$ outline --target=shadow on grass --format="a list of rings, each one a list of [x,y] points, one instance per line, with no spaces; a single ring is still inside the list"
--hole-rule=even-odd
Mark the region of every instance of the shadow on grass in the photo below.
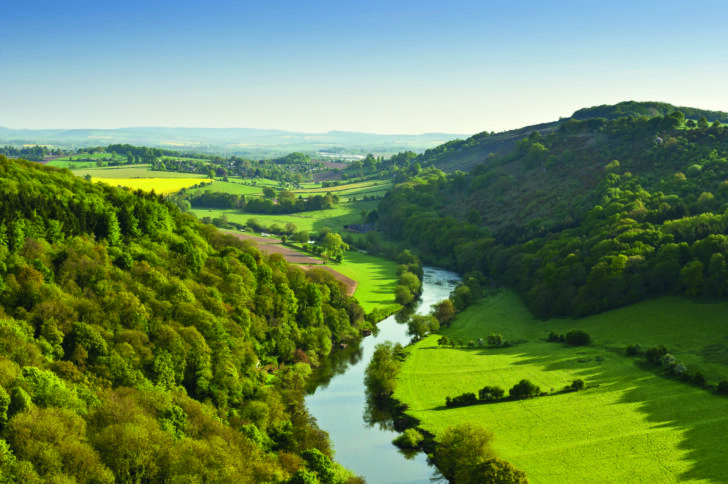
[[[711,391],[678,379],[640,358],[631,358],[612,348],[599,347],[573,348],[573,352],[560,348],[557,352],[533,354],[526,347],[480,350],[480,354],[509,353],[521,359],[513,364],[522,365],[535,365],[547,372],[567,369],[593,387],[608,385],[611,391],[618,391],[622,393],[621,399],[611,405],[637,405],[638,411],[643,414],[653,429],[668,429],[681,434],[682,438],[678,448],[683,453],[680,459],[688,463],[689,469],[674,476],[679,481],[728,482],[728,438],[728,397],[715,394]],[[625,377],[623,364],[611,364],[619,358],[630,360],[632,365],[645,377],[631,378]],[[446,410],[446,406],[439,406],[434,410]],[[656,384],[644,384],[657,378]],[[660,455],[656,452],[653,459],[660,460]]]

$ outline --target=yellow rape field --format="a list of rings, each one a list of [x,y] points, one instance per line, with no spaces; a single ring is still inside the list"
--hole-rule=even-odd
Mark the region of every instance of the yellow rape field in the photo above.
[[[100,182],[115,186],[121,186],[128,187],[135,190],[140,189],[144,191],[153,191],[158,194],[164,194],[176,192],[183,188],[191,187],[199,184],[203,182],[209,182],[209,179],[203,178],[101,178],[93,177],[93,182]]]

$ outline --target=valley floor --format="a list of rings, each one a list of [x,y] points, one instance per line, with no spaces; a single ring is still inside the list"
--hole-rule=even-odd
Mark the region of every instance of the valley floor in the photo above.
[[[667,376],[640,357],[626,357],[624,347],[638,342],[645,348],[662,344],[691,372],[701,370],[713,386],[728,376],[728,350],[725,325],[726,303],[701,303],[679,298],[661,298],[579,320],[568,319],[540,321],[533,318],[515,294],[506,292],[488,298],[460,314],[452,328],[442,331],[452,339],[476,340],[498,332],[516,345],[510,348],[444,349],[437,346],[438,335],[430,336],[413,346],[401,374],[395,398],[409,405],[409,413],[420,420],[423,428],[437,435],[448,427],[463,422],[474,422],[494,432],[494,451],[528,474],[530,482],[722,482],[728,469],[724,456],[728,454],[728,398]],[[545,396],[532,399],[445,409],[445,397],[477,391],[485,385],[497,385],[507,390],[525,377],[547,392],[558,391],[579,377],[590,387],[581,392]],[[586,348],[545,342],[551,330],[561,334],[579,328],[592,335],[593,343]]]

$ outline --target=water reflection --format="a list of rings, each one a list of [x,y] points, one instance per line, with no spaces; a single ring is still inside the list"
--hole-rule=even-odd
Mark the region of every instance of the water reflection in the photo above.
[[[391,442],[397,435],[395,428],[401,427],[402,422],[394,419],[391,410],[378,408],[367,401],[364,383],[364,371],[378,343],[389,341],[405,345],[410,341],[405,323],[413,312],[391,316],[378,324],[378,334],[363,338],[359,346],[336,350],[314,373],[306,402],[309,411],[316,419],[320,428],[328,432],[336,454],[336,460],[363,477],[369,482],[378,484],[429,483],[432,471],[424,454],[399,451]],[[459,280],[457,274],[439,269],[425,268],[421,301],[416,311],[420,314],[429,314],[432,305],[446,299]]]

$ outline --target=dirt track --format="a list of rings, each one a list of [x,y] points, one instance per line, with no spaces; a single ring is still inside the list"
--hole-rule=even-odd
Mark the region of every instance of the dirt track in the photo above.
[[[322,260],[306,255],[281,244],[281,240],[273,237],[263,237],[230,231],[222,231],[240,239],[252,242],[258,249],[267,254],[277,253],[283,255],[287,262],[298,266],[305,270],[315,268],[324,270],[328,272],[345,285],[347,295],[352,296],[357,288],[358,283],[354,280],[338,272],[332,268],[323,264]]]

